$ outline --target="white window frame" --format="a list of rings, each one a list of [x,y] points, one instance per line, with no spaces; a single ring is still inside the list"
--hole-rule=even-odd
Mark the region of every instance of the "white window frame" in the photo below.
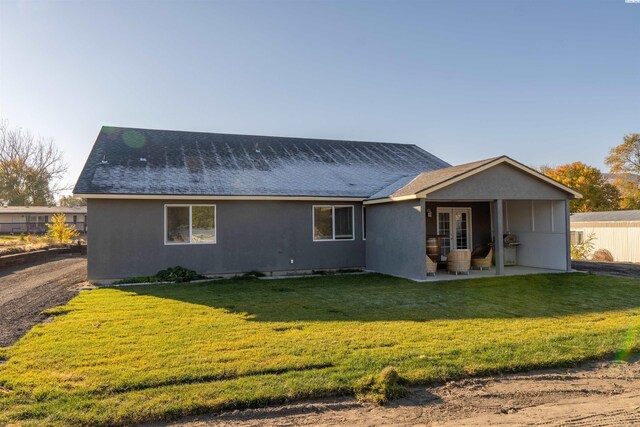
[[[468,219],[467,223],[468,229],[467,234],[469,250],[471,251],[473,250],[472,231],[473,224],[472,223],[472,207],[462,207],[442,206],[436,208],[436,218],[437,234],[440,235],[439,212],[448,212],[450,215],[450,233],[454,232],[452,227],[454,220],[453,216],[455,211],[464,211],[468,214]],[[449,236],[450,241],[450,250],[454,250],[453,248],[454,244],[451,243],[456,238],[452,235]]]
[[[164,245],[168,246],[183,245],[209,245],[217,243],[217,206],[214,204],[164,204],[164,224],[163,228],[164,236]],[[214,208],[214,238],[212,242],[194,242],[192,234],[192,208],[194,207],[202,206]],[[166,239],[168,235],[167,230],[167,213],[169,207],[189,207],[189,242],[170,242]]]
[[[576,239],[576,243],[571,243],[571,245],[580,245],[584,243],[585,239],[585,230],[583,229],[573,229],[575,230],[570,230],[570,240],[572,240],[571,237],[571,233],[575,233]],[[578,238],[578,236],[581,236],[581,239]],[[582,240],[582,242],[580,242],[577,240]]]
[[[312,238],[314,242],[325,242],[348,241],[355,241],[355,205],[312,205]],[[351,206],[352,210],[352,239],[335,239],[335,208],[346,208]],[[332,224],[332,239],[315,239],[315,208],[331,208]]]

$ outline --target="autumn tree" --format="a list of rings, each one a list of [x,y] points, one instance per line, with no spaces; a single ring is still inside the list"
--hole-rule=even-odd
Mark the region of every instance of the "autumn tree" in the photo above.
[[[48,228],[47,235],[60,243],[64,243],[69,241],[73,239],[79,235],[79,234],[75,227],[66,223],[66,217],[64,213],[54,214],[50,223],[46,224],[47,228]]]
[[[69,207],[73,208],[74,207],[86,206],[87,204],[86,199],[75,197],[71,195],[66,195],[68,196],[63,196],[59,198],[58,205],[60,206]]]
[[[623,136],[623,143],[615,147],[611,148],[605,162],[610,168],[611,173],[615,176],[614,184],[617,186],[621,194],[621,198],[620,207],[624,209],[640,209],[640,134],[635,133]]]
[[[553,168],[549,167],[542,167],[541,169],[545,175],[581,193],[583,197],[580,199],[573,199],[571,202],[571,212],[584,212],[613,210],[618,208],[619,204],[620,193],[616,187],[608,182],[599,169],[585,164],[581,162],[575,162]]]
[[[31,133],[20,128],[10,128],[5,121],[0,121],[0,199],[12,205],[50,205],[54,203],[54,197],[57,192],[62,189],[60,182],[67,170],[67,166],[63,160],[62,152],[57,148],[53,140],[40,137],[36,138]]]

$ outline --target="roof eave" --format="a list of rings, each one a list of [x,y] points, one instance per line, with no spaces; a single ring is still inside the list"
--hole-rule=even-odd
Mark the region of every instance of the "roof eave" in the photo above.
[[[133,200],[137,199],[142,200],[228,200],[281,201],[330,201],[328,200],[338,201],[361,202],[367,199],[366,197],[340,196],[285,196],[263,195],[196,195],[174,194],[140,194],[86,193],[77,193],[76,196],[88,199],[112,199]]]

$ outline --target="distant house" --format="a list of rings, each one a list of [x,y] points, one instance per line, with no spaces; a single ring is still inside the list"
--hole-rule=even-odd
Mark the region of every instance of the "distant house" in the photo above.
[[[87,207],[58,207],[36,206],[5,206],[0,208],[0,234],[32,234],[45,233],[47,230],[46,224],[50,221],[53,215],[61,213],[65,214],[67,223],[75,225],[78,231],[85,232],[87,228]]]
[[[571,243],[581,243],[593,233],[595,249],[606,249],[611,252],[616,262],[640,262],[640,210],[627,210],[625,211],[616,211],[581,213],[572,214],[570,218]]]
[[[426,278],[427,236],[438,235],[442,259],[452,250],[465,250],[494,243],[496,274],[504,274],[505,258],[503,236],[510,232],[516,234],[519,244],[516,265],[569,271],[569,200],[581,195],[557,182],[505,156],[497,157],[454,167],[415,145],[103,127],[74,189],[75,196],[86,198],[92,223],[88,231],[88,275],[91,280],[106,280],[153,274],[166,267],[180,265],[208,275],[241,273],[255,270],[272,273],[329,269],[360,268],[418,280]]]

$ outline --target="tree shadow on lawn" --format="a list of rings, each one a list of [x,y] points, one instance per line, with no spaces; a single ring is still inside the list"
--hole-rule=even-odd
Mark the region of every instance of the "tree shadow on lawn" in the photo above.
[[[301,278],[281,280],[233,279],[196,284],[142,286],[118,289],[136,294],[169,299],[245,314],[248,320],[275,322],[316,321],[425,321],[482,318],[524,318],[553,317],[640,308],[640,281],[636,280],[574,273],[566,273],[472,279],[431,283],[421,283],[379,274],[351,275]]]

